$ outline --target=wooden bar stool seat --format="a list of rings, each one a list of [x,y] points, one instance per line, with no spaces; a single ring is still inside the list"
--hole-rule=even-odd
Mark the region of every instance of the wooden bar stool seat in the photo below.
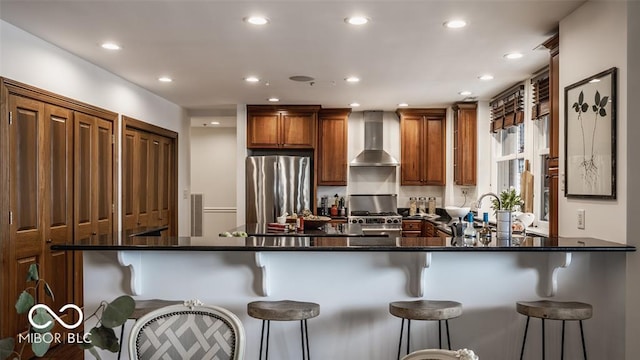
[[[266,343],[265,352],[265,360],[268,360],[269,344],[270,321],[300,321],[300,326],[302,350],[302,359],[310,360],[310,354],[307,323],[307,320],[318,316],[320,311],[320,305],[316,303],[287,300],[280,301],[258,301],[252,302],[247,305],[247,309],[248,315],[254,318],[262,320],[262,326],[259,359],[262,359],[263,349],[263,344]],[[267,330],[265,339],[265,321]]]
[[[411,320],[438,321],[439,347],[442,348],[442,344],[441,321],[445,321],[447,336],[448,347],[451,351],[451,345],[448,320],[458,317],[462,314],[462,304],[454,301],[426,300],[417,300],[415,301],[403,301],[391,302],[389,305],[389,312],[393,315],[402,319],[397,359],[400,359],[402,342],[404,327],[404,321],[407,320],[407,349],[406,353],[409,354],[410,350],[410,329]]]
[[[544,320],[562,320],[561,359],[564,359],[565,321],[579,321],[583,352],[584,359],[587,360],[587,355],[582,321],[591,318],[593,314],[593,310],[592,305],[580,302],[566,302],[543,300],[538,301],[522,302],[516,302],[516,311],[521,314],[527,316],[527,319],[520,357],[521,360],[523,359],[530,317],[540,318],[542,322],[542,359],[545,359],[545,333]]]

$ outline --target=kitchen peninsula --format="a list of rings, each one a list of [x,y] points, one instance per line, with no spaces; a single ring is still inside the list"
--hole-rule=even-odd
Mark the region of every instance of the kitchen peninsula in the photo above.
[[[299,237],[149,237],[121,237],[117,246],[88,242],[53,246],[57,250],[82,250],[84,259],[85,307],[91,309],[103,299],[114,297],[123,292],[134,293],[138,298],[195,299],[229,308],[240,317],[246,329],[248,344],[258,343],[260,323],[246,316],[246,304],[257,299],[292,299],[318,302],[321,306],[321,316],[310,324],[311,351],[315,358],[326,359],[363,358],[362,349],[370,349],[366,358],[379,360],[392,358],[397,350],[397,319],[387,313],[388,302],[419,297],[431,299],[452,299],[463,303],[464,315],[451,322],[453,346],[472,348],[486,359],[515,359],[520,345],[524,320],[515,310],[515,302],[550,297],[559,300],[579,300],[594,304],[594,318],[584,324],[590,356],[605,359],[624,332],[624,314],[617,305],[625,289],[617,275],[626,262],[626,252],[636,251],[634,247],[591,238],[528,238],[520,246],[452,247],[450,238]],[[296,327],[283,324],[272,330],[272,345],[283,359],[295,358],[299,351],[294,342],[284,340],[296,333]],[[437,336],[434,326],[422,324],[415,326],[413,343],[415,348],[432,346]],[[572,359],[579,340],[569,336],[566,355]],[[553,343],[547,351],[559,351],[559,344]],[[560,328],[551,324],[547,331],[558,332]],[[530,341],[541,341],[535,330]],[[257,353],[257,349],[250,345],[247,353]]]

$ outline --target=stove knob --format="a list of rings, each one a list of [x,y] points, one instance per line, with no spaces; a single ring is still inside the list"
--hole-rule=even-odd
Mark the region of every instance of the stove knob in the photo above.
[[[355,223],[353,224],[357,223],[357,220],[356,219],[352,219],[351,222],[351,223]]]
[[[395,223],[400,223],[400,220],[399,219],[395,219],[394,222]]]
[[[391,223],[392,221],[392,219],[387,219],[386,221],[387,223]]]
[[[364,223],[364,220],[363,219],[359,219],[358,221],[360,224]]]

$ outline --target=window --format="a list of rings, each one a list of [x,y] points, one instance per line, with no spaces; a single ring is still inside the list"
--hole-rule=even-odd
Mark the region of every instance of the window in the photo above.
[[[530,165],[528,169],[533,175],[533,199],[530,206],[535,215],[536,220],[534,224],[543,232],[548,228],[549,212],[549,197],[550,183],[547,177],[548,167],[548,159],[550,140],[549,135],[549,118],[548,81],[547,69],[543,69],[538,75],[499,94],[490,103],[493,157],[495,165],[494,175],[496,180],[492,187],[493,191],[498,193],[511,187],[515,188],[518,193],[522,194],[521,183],[521,175],[524,171],[526,162]]]

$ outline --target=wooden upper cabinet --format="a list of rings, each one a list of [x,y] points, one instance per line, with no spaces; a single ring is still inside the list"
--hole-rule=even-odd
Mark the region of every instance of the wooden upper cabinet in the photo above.
[[[276,149],[280,148],[303,149],[314,149],[316,144],[316,134],[317,114],[320,108],[319,106],[271,106],[251,105],[247,107],[247,148],[254,149]]]
[[[318,145],[317,158],[318,168],[317,185],[347,186],[347,176],[348,168],[347,161],[348,119],[351,109],[345,108],[343,109],[321,109],[318,115]]]
[[[461,102],[453,105],[453,140],[454,144],[453,148],[454,166],[454,183],[457,185],[476,185],[477,171],[477,103],[471,103]]]
[[[446,142],[446,109],[400,109],[396,112],[400,116],[401,154],[401,185],[446,185],[446,152],[445,148]]]

